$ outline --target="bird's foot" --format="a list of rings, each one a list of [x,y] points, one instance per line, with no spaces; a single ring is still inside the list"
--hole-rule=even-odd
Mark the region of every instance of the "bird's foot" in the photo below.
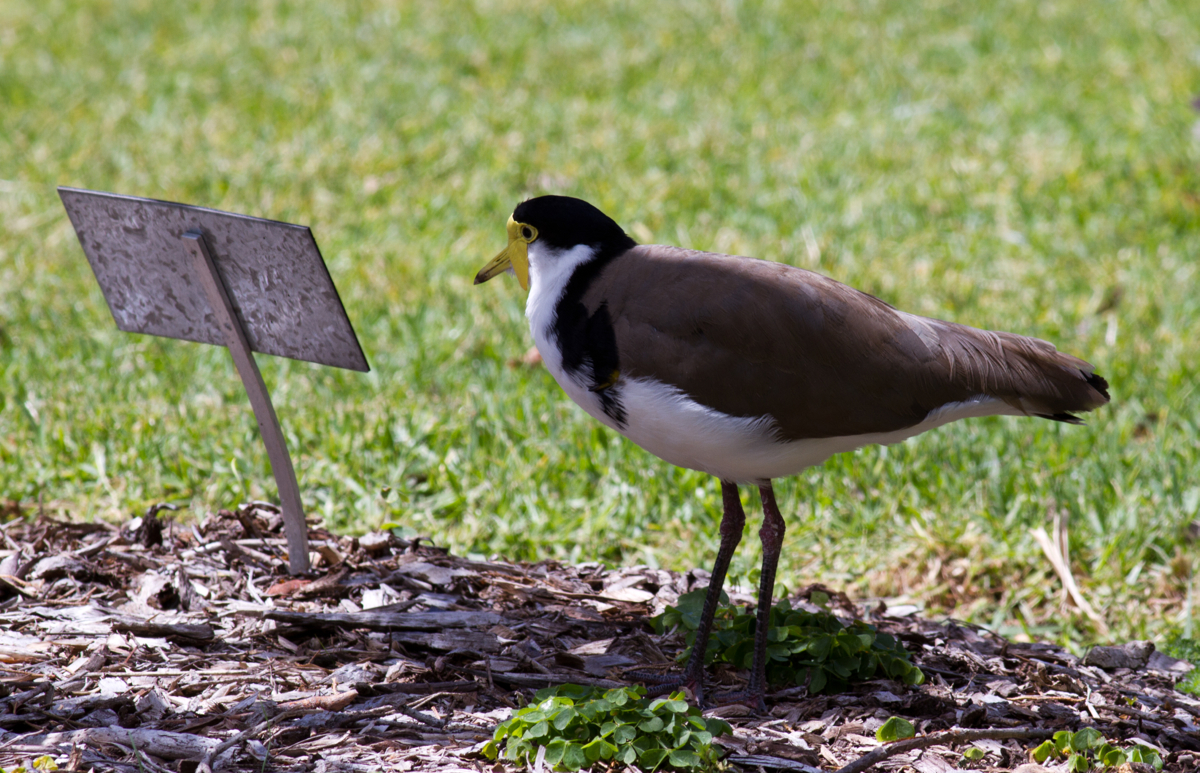
[[[634,671],[625,673],[626,678],[640,682],[645,683],[647,687],[647,696],[656,697],[680,690],[684,691],[691,700],[701,707],[706,707],[705,700],[703,674],[690,674],[686,671],[681,674],[673,675]]]
[[[744,689],[720,693],[707,700],[704,684],[704,674],[690,674],[686,669],[683,673],[674,675],[635,671],[625,673],[626,678],[647,684],[647,697],[656,697],[680,690],[684,691],[692,702],[704,709],[726,705],[741,704],[760,714],[766,714],[765,689],[752,683],[747,685]]]
[[[736,704],[741,704],[746,706],[756,713],[763,714],[768,713],[765,701],[765,689],[751,685],[744,689],[715,695],[713,703],[720,706]]]

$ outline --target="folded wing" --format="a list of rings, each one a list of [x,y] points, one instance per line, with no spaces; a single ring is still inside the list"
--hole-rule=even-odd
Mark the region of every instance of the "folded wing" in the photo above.
[[[879,299],[812,272],[772,262],[657,246],[640,246],[612,262],[590,286],[582,299],[590,314],[605,306],[613,321],[620,375],[629,378],[652,378],[677,387],[701,403],[732,416],[772,416],[783,440],[889,432],[916,425],[941,406],[986,397],[1001,401],[995,413],[1024,414],[1078,423],[1075,412],[1088,411],[1108,402],[1107,385],[1085,361],[1060,352],[1045,341],[1009,333],[986,331],[900,312]]]

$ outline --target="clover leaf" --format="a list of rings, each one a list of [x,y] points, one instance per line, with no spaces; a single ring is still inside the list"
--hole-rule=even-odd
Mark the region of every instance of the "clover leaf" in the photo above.
[[[534,703],[515,712],[512,718],[500,724],[481,752],[492,761],[502,756],[511,761],[528,764],[545,748],[543,762],[553,770],[576,771],[603,761],[638,767],[647,771],[666,769],[695,773],[714,769],[718,754],[712,745],[713,737],[731,732],[730,726],[722,720],[702,717],[698,708],[689,705],[681,693],[653,700],[646,698],[643,687],[624,687],[606,691],[577,685],[564,685],[537,691]]]

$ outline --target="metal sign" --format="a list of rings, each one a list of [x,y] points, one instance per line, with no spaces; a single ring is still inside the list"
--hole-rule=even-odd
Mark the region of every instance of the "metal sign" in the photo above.
[[[215,262],[253,351],[365,372],[369,367],[309,227],[163,201],[61,187],[57,189],[120,330],[219,345],[226,343],[196,274],[191,253],[180,249],[180,239],[189,229],[204,232]]]
[[[296,478],[276,414],[251,352],[255,351],[364,372],[370,369],[313,237],[307,227],[170,202],[62,187],[58,191],[119,329],[224,346],[230,350],[253,406],[279,488],[289,548],[289,569],[294,573],[308,571],[307,531]]]

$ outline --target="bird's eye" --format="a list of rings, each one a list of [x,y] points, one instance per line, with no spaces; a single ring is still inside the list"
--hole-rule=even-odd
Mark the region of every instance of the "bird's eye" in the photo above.
[[[528,242],[532,241],[534,239],[535,233],[533,229],[528,226],[522,226],[521,232],[523,239]]]

